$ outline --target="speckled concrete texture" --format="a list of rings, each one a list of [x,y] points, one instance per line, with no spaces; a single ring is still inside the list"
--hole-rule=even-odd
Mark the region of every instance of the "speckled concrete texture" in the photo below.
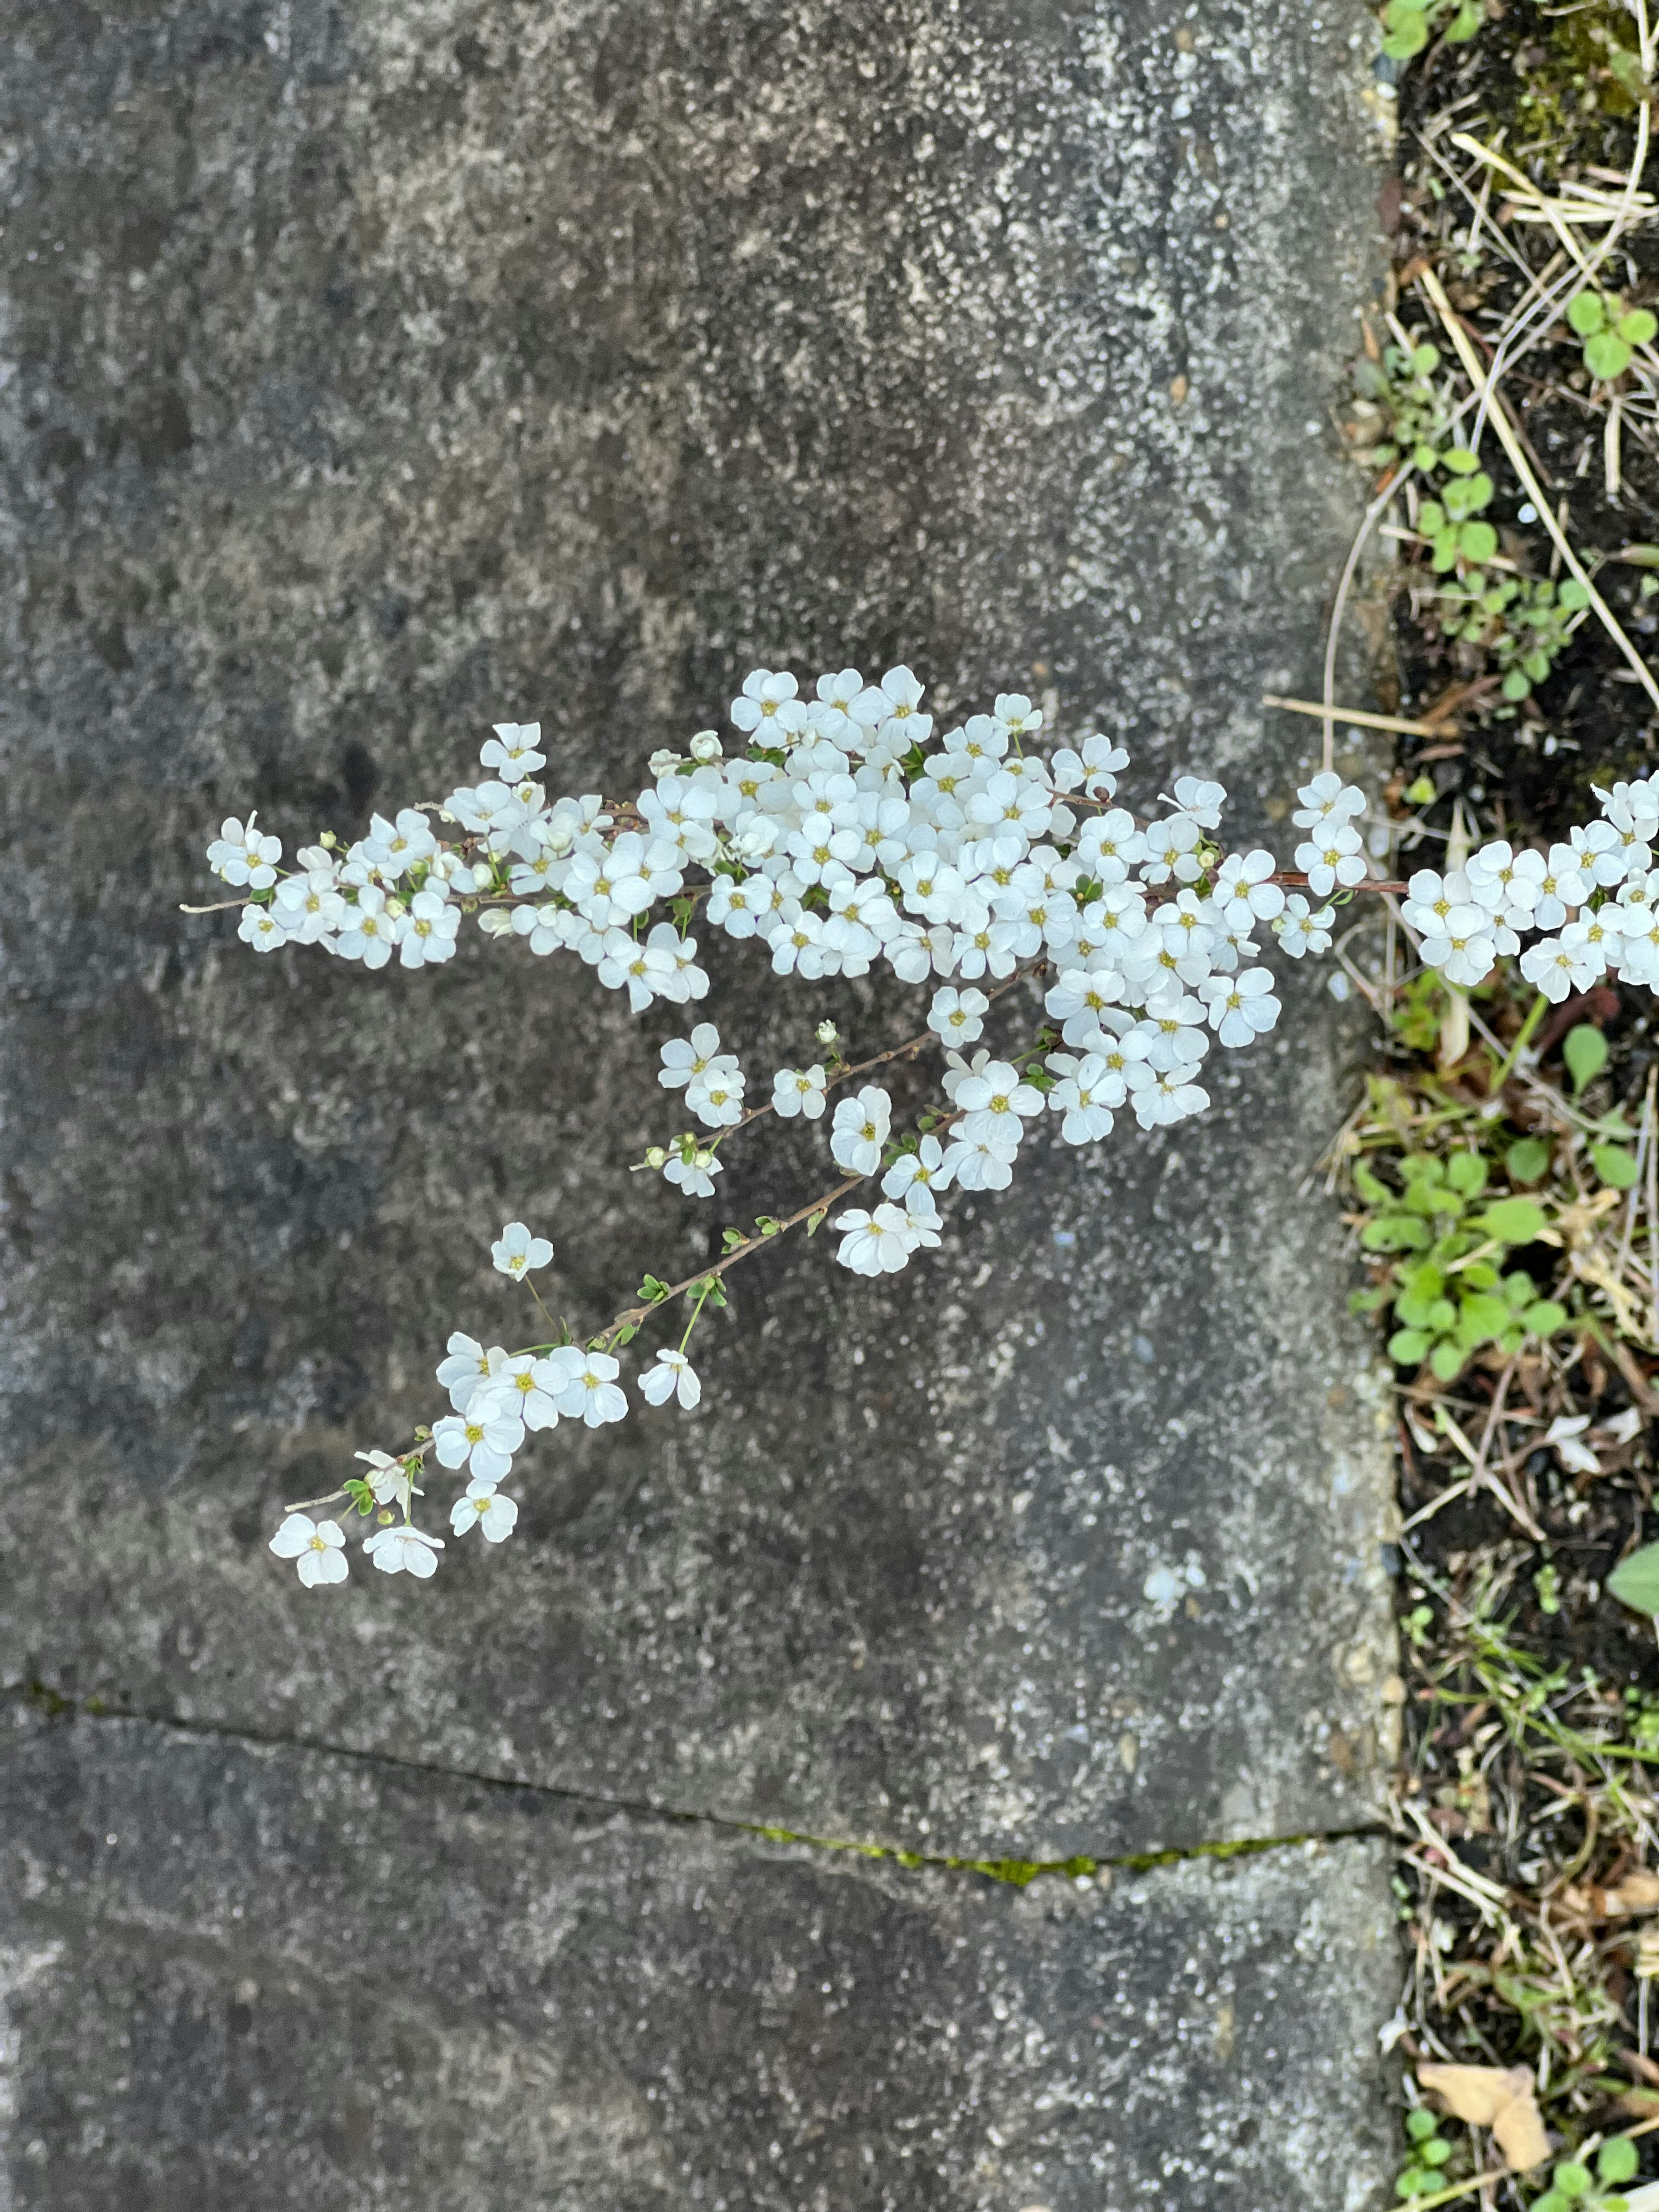
[[[1179,2204],[1184,2212],[1362,2212],[1387,2165],[1374,2022],[1392,2001],[1396,1965],[1367,1901],[1382,1877],[1381,1845],[1348,1842],[1085,1882],[1042,1877],[1027,1888],[574,1805],[550,1796],[284,1747],[259,1749],[134,1722],[49,1722],[12,1710],[1,1879],[15,1903],[0,1956],[7,2038],[23,2060],[8,2121],[21,2203],[50,2212],[176,2212],[183,2205],[567,2212],[708,2206],[712,2212],[998,2212],[1028,2206],[1087,2212]]]
[[[1389,1671],[1384,1411],[1314,1162],[1346,1110],[1356,1035],[1314,976],[1291,975],[1281,1034],[1226,1072],[1206,1121],[1079,1157],[1044,1138],[1013,1193],[953,1201],[945,1252],[877,1287],[833,1269],[823,1242],[757,1262],[707,1333],[703,1407],[547,1443],[524,1462],[520,1531],[500,1552],[452,1547],[437,1581],[307,1595],[264,1549],[283,1500],[313,1495],[436,1409],[429,1373],[450,1328],[513,1329],[487,1236],[517,1214],[556,1238],[550,1302],[592,1328],[653,1270],[695,1267],[728,1220],[805,1199],[824,1178],[821,1138],[763,1130],[711,1208],[623,1172],[672,1118],[651,1078],[672,1010],[633,1022],[579,972],[469,941],[446,972],[374,978],[302,951],[257,961],[216,915],[200,854],[222,815],[252,807],[291,844],[464,777],[492,719],[542,717],[556,787],[636,786],[651,749],[715,720],[749,666],[915,664],[948,709],[1021,685],[1063,730],[1121,730],[1139,804],[1188,768],[1227,779],[1242,832],[1281,837],[1309,728],[1262,722],[1261,692],[1315,684],[1322,606],[1358,504],[1323,425],[1374,264],[1369,16],[1358,0],[377,0],[16,1],[1,92],[6,318],[0,337],[6,1132],[0,1676],[152,1715],[679,1812],[948,1855],[1052,1858],[1354,1828],[1375,1816]],[[748,947],[719,947],[708,1008],[756,1072],[800,1059],[826,1012],[861,1047],[913,1032],[917,994],[833,984],[778,994]],[[838,1897],[946,1896],[847,1863],[824,1880]],[[1375,1860],[1352,1850],[1353,1927],[1388,1925]],[[799,1881],[793,1860],[706,1839],[707,1862]],[[970,2160],[927,2202],[973,2204]],[[282,1864],[293,1792],[263,1817]],[[1199,1899],[1201,1874],[1147,1892]]]

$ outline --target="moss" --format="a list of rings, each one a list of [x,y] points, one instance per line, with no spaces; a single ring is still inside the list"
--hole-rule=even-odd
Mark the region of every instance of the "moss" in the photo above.
[[[848,1851],[912,1869],[934,1868],[975,1874],[1022,1889],[1040,1877],[1088,1878],[1106,1871],[1143,1872],[1189,1860],[1226,1860],[1303,1845],[1323,1838],[1306,1834],[1206,1844],[1146,1853],[1099,1857],[1084,1855],[1057,1861],[1030,1861],[1013,1858],[982,1859],[921,1853],[867,1843],[824,1838],[776,1827],[735,1824],[769,1841],[804,1844],[818,1849]]]

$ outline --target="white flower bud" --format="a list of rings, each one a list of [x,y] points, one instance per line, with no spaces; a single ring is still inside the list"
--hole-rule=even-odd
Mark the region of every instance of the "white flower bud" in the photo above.
[[[722,757],[722,746],[717,732],[713,730],[705,730],[696,733],[690,742],[690,751],[692,758],[700,763],[711,763]]]

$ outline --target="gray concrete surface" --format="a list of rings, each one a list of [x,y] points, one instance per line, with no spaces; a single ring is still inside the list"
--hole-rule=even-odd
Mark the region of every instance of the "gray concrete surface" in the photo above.
[[[416,1834],[441,1769],[573,1796],[951,1856],[1031,1860],[1363,1826],[1374,1815],[1389,1629],[1380,1553],[1389,1471],[1331,1217],[1306,1178],[1343,1105],[1354,1044],[1315,978],[1208,1122],[1084,1158],[1057,1149],[1007,1201],[962,1201],[933,1272],[873,1290],[832,1271],[817,1247],[757,1266],[704,1360],[709,1395],[696,1419],[649,1417],[542,1453],[504,1552],[450,1556],[436,1584],[307,1596],[263,1550],[281,1503],[434,1411],[428,1373],[450,1327],[506,1327],[487,1233],[522,1213],[559,1243],[554,1294],[602,1319],[641,1270],[696,1263],[709,1231],[621,1171],[659,1130],[655,1046],[680,1025],[666,1010],[633,1025],[586,978],[472,945],[451,971],[366,978],[303,954],[256,963],[233,928],[178,915],[221,814],[250,806],[293,841],[454,780],[493,718],[541,715],[562,782],[615,784],[717,715],[754,663],[908,659],[952,702],[1042,691],[1066,728],[1121,727],[1139,754],[1133,793],[1218,770],[1248,829],[1281,823],[1308,732],[1262,730],[1262,690],[1313,683],[1321,600],[1357,509],[1322,425],[1372,256],[1371,36],[1358,1],[17,6],[7,77],[3,1677],[224,1733],[412,1763],[386,1802]],[[925,1899],[969,1951],[1046,1929],[1057,1892],[781,1855],[720,1830],[651,1827],[664,1956],[702,1959],[686,1897],[798,1882],[841,1901],[823,1941],[880,1948],[867,1916]],[[1139,1973],[1135,1929],[1263,1899],[1259,2051],[1299,2049],[1308,1998],[1289,1970],[1301,1863],[1279,1856],[1149,1876],[1140,1918],[1104,1904],[1004,1955],[1039,2033],[1061,2033],[1065,1975]],[[251,2157],[267,2061],[232,2041],[167,2096],[77,2116],[59,2101],[41,2165],[12,2144],[16,2202],[100,2205],[193,2156]],[[599,2210],[652,2201],[646,2174],[767,2158],[765,2106],[736,2110],[717,2155],[691,2100],[647,2101],[637,2157],[516,2136],[521,2201],[559,2203],[570,2171]],[[866,2203],[1025,2202],[943,2154],[912,2197],[895,1999],[857,2058]],[[904,995],[840,985],[778,1002],[740,946],[718,961],[712,1012],[769,1066],[832,1011],[856,1039],[904,1034]],[[46,2094],[74,2035],[129,2034],[133,2080],[157,2078],[173,2029],[134,1996],[75,1995],[74,1968],[41,1966],[20,2045],[19,2111]],[[289,1755],[240,1789],[256,1807],[274,1911],[302,1928],[310,1884],[344,1879],[290,1850],[327,1765]],[[79,1721],[65,1804],[126,1759],[144,1804],[185,1804],[210,1742]],[[413,2161],[434,2205],[501,2200],[472,2123],[443,2116],[454,2080],[410,2043],[406,2094],[447,2145]],[[1328,2001],[1381,2006],[1375,1962],[1390,1922],[1366,1849],[1334,1850],[1347,1887]],[[1156,2100],[1076,2107],[1079,2172],[1109,2142],[1142,2191],[1167,2154]],[[322,2067],[343,1979],[367,1989],[399,1973],[400,1936],[371,1915],[355,1965],[319,1960],[313,2002]],[[1176,2011],[1104,2031],[1113,2066],[1199,2065]],[[427,2120],[374,2129],[323,2201],[392,2200],[392,2148]],[[816,1187],[798,1134],[723,1200],[718,1220]],[[514,1924],[504,1904],[443,1977],[442,2002],[470,2002]],[[89,1863],[52,1876],[54,1926],[106,1910]],[[978,2094],[961,2038],[931,2045],[939,2111]],[[212,1881],[212,1827],[175,1820],[179,1881]],[[1149,1572],[1193,1559],[1203,1572],[1169,1619],[1143,1595]],[[662,2068],[700,2067],[696,2002],[661,2026]],[[48,1862],[52,1814],[6,1795],[15,1848]],[[1381,2190],[1374,2131],[1321,2201]],[[769,2032],[757,1985],[728,2032],[763,2068]],[[405,1889],[411,1924],[443,1923],[440,1875]]]
[[[763,2212],[1046,2205],[1059,2212],[1177,2204],[1186,2212],[1361,2212],[1352,2176],[1385,2155],[1374,2028],[1398,1978],[1368,1903],[1386,1862],[1376,1841],[1311,1847],[1093,1881],[1010,1885],[599,1809],[543,1794],[282,1747],[254,1748],[139,1723],[58,1722],[13,1711],[9,1726],[7,1889],[23,1902],[0,1953],[0,1990],[24,2065],[9,2123],[20,2202],[47,2209],[119,2205],[124,2212],[370,2203],[643,2212],[690,2204]]]

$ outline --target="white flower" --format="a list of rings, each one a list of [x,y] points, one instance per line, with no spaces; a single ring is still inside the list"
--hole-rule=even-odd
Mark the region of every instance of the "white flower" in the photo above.
[[[1107,1101],[1109,1073],[1104,1057],[1092,1053],[1074,1062],[1071,1072],[1048,1092],[1048,1109],[1064,1115],[1060,1133],[1066,1142],[1078,1146],[1108,1135],[1114,1126],[1114,1115]],[[1057,1065],[1058,1054],[1048,1061],[1050,1068]]]
[[[498,1412],[522,1422],[532,1431],[556,1426],[562,1408],[556,1399],[562,1370],[556,1363],[564,1356],[558,1352],[542,1358],[528,1352],[510,1356],[492,1351],[490,1376],[486,1389]],[[489,1417],[482,1397],[468,1406],[468,1419],[483,1419]]]
[[[1258,967],[1230,977],[1213,977],[1199,988],[1207,1004],[1207,1018],[1223,1046],[1246,1046],[1276,1024],[1282,1007],[1273,994],[1273,978],[1270,971]]]
[[[944,1154],[944,1168],[962,1188],[971,1190],[1003,1189],[1010,1185],[1015,1153],[1013,1145],[1000,1145],[988,1139],[972,1139],[963,1137],[954,1140]]]
[[[904,1199],[908,1204],[912,1191],[947,1188],[952,1177],[939,1139],[931,1133],[921,1137],[916,1150],[900,1153],[884,1174],[880,1188],[886,1197],[895,1200]]]
[[[656,1364],[641,1377],[639,1386],[642,1395],[652,1406],[663,1406],[672,1395],[684,1410],[694,1409],[700,1401],[702,1393],[701,1381],[683,1351],[670,1349],[657,1352]]]
[[[435,1552],[445,1547],[443,1540],[428,1534],[409,1524],[380,1528],[366,1540],[363,1548],[373,1559],[376,1568],[386,1573],[406,1571],[421,1579],[429,1578],[436,1571]]]
[[[459,910],[431,890],[423,889],[410,902],[408,915],[398,945],[400,963],[407,969],[441,963],[453,957],[461,918]]]
[[[291,876],[277,884],[270,910],[289,941],[302,944],[316,943],[340,927],[346,911],[344,900],[337,889],[335,872],[331,866]]]
[[[474,1479],[494,1482],[504,1478],[510,1469],[514,1453],[522,1446],[526,1432],[522,1422],[503,1401],[483,1393],[468,1414],[447,1416],[434,1425],[434,1448],[441,1465],[452,1468],[465,1464]]]
[[[1290,957],[1299,958],[1309,953],[1322,953],[1329,949],[1332,940],[1330,931],[1334,918],[1334,910],[1329,906],[1310,912],[1309,902],[1299,894],[1293,894],[1288,898],[1285,915],[1272,925],[1282,948]]]
[[[1561,937],[1547,937],[1534,943],[1522,954],[1519,963],[1522,975],[1553,1003],[1560,1004],[1571,994],[1589,988],[1602,971],[1601,964],[1582,946],[1569,946]]]
[[[1275,872],[1273,854],[1259,848],[1243,855],[1230,854],[1220,865],[1213,896],[1229,925],[1248,930],[1256,918],[1270,920],[1284,912],[1285,895],[1278,885],[1264,880]]]
[[[494,1480],[475,1479],[470,1482],[465,1494],[455,1502],[451,1510],[451,1529],[458,1538],[476,1524],[488,1542],[500,1543],[512,1533],[520,1513],[517,1502],[497,1492]]]
[[[333,1518],[315,1522],[303,1512],[289,1514],[268,1547],[278,1558],[295,1559],[300,1581],[307,1588],[345,1581],[349,1570],[343,1547],[346,1538]]]
[[[836,1108],[832,1126],[831,1151],[835,1161],[850,1174],[866,1176],[877,1171],[890,1123],[890,1103],[886,1093],[874,1085],[863,1086],[854,1097],[842,1100]]]
[[[233,887],[245,885],[253,890],[266,889],[276,881],[276,865],[282,854],[281,841],[256,830],[256,815],[250,812],[246,827],[234,817],[222,822],[220,837],[207,848],[208,862],[215,873]]]
[[[506,1224],[500,1239],[491,1244],[492,1260],[495,1269],[519,1281],[529,1272],[547,1267],[553,1258],[553,1248],[547,1239],[532,1236],[525,1223],[515,1221]]]
[[[504,781],[516,782],[545,765],[545,756],[540,751],[541,727],[539,722],[524,725],[504,723],[494,725],[494,736],[484,743],[480,757],[483,766],[499,769]]]
[[[568,1346],[554,1351],[543,1364],[553,1370],[551,1379],[559,1411],[568,1418],[580,1419],[590,1428],[622,1419],[628,1411],[626,1396],[616,1382],[620,1363],[612,1356]]]
[[[1173,802],[1181,811],[1205,828],[1218,828],[1227,794],[1221,783],[1186,776],[1176,780]]]
[[[673,984],[676,967],[667,950],[637,942],[624,927],[614,927],[605,932],[596,970],[599,980],[606,989],[627,988],[632,1012],[642,1012],[656,996],[667,996]]]
[[[854,720],[866,728],[873,728],[878,741],[904,748],[926,742],[933,729],[932,717],[918,711],[924,688],[908,667],[901,665],[887,672],[878,686],[863,690],[846,709]]]
[[[1481,981],[1495,964],[1498,949],[1492,935],[1485,930],[1471,929],[1466,933],[1425,936],[1419,950],[1425,964],[1442,971],[1451,983],[1468,988]]]
[[[1003,1147],[1017,1146],[1024,1133],[1024,1120],[1043,1112],[1043,1096],[1036,1087],[1024,1082],[1012,1064],[990,1060],[982,1070],[957,1085],[954,1103],[965,1112],[961,1133],[968,1143],[987,1141]]]
[[[723,1164],[711,1149],[696,1149],[689,1157],[678,1148],[669,1153],[661,1168],[665,1180],[682,1188],[688,1196],[708,1197],[714,1195],[714,1176],[723,1172]]]
[[[374,969],[387,964],[403,932],[404,921],[386,912],[386,895],[376,887],[366,885],[358,890],[356,907],[348,907],[336,948],[342,957],[362,960],[367,968]]]
[[[951,986],[934,992],[927,1017],[927,1024],[947,1045],[974,1043],[982,1034],[984,1016],[990,1001],[985,994],[971,988],[959,991]]]
[[[1295,865],[1307,872],[1309,890],[1316,896],[1325,897],[1337,886],[1351,887],[1363,881],[1368,872],[1358,833],[1344,822],[1329,821],[1322,826],[1309,841],[1296,848]]]
[[[902,1270],[914,1251],[925,1243],[938,1243],[938,1236],[906,1211],[884,1201],[871,1212],[854,1208],[837,1216],[830,1225],[842,1235],[836,1256],[838,1262],[854,1272],[871,1277]]]
[[[696,1025],[689,1039],[672,1038],[659,1049],[662,1066],[657,1080],[663,1087],[672,1089],[684,1087],[693,1078],[701,1075],[720,1052],[720,1034],[714,1024],[704,1023]]]
[[[783,1068],[774,1076],[773,1110],[782,1118],[793,1118],[799,1115],[811,1121],[821,1118],[825,1109],[826,1068],[820,1064],[801,1070]]]
[[[370,836],[352,849],[355,855],[368,862],[380,877],[391,882],[419,861],[429,860],[437,851],[437,842],[420,810],[406,807],[399,811],[394,823],[378,814],[372,817]]]
[[[714,1057],[690,1083],[686,1091],[686,1103],[698,1121],[709,1128],[734,1127],[743,1117],[745,1080],[735,1056],[727,1054]]]
[[[1302,806],[1291,816],[1294,823],[1317,831],[1328,823],[1342,823],[1347,817],[1363,813],[1366,804],[1364,793],[1357,786],[1345,785],[1334,772],[1328,770],[1315,777],[1310,784],[1297,790]]]
[[[269,906],[251,904],[244,908],[238,930],[239,938],[258,951],[274,951],[288,942],[289,939],[278,916]]]
[[[744,681],[741,696],[731,703],[730,715],[734,726],[751,734],[751,741],[763,746],[787,743],[789,736],[804,726],[807,710],[796,696],[798,686],[793,675],[763,670],[753,671]]]
[[[476,1340],[457,1331],[447,1339],[447,1357],[437,1366],[436,1379],[449,1395],[451,1404],[458,1413],[465,1413],[475,1392],[487,1384],[492,1371],[492,1360],[507,1357],[500,1346],[489,1352]]]
[[[716,731],[710,729],[695,733],[689,744],[689,751],[691,758],[700,763],[707,765],[722,758],[723,751],[722,744]]]
[[[1580,856],[1571,845],[1557,844],[1551,846],[1531,917],[1535,926],[1545,930],[1557,930],[1567,921],[1568,912],[1586,903],[1591,886],[1582,868]]]
[[[406,1510],[415,1492],[411,1472],[405,1462],[375,1449],[356,1452],[354,1456],[369,1467],[372,1473],[365,1479],[376,1502],[380,1504],[396,1504]]]

